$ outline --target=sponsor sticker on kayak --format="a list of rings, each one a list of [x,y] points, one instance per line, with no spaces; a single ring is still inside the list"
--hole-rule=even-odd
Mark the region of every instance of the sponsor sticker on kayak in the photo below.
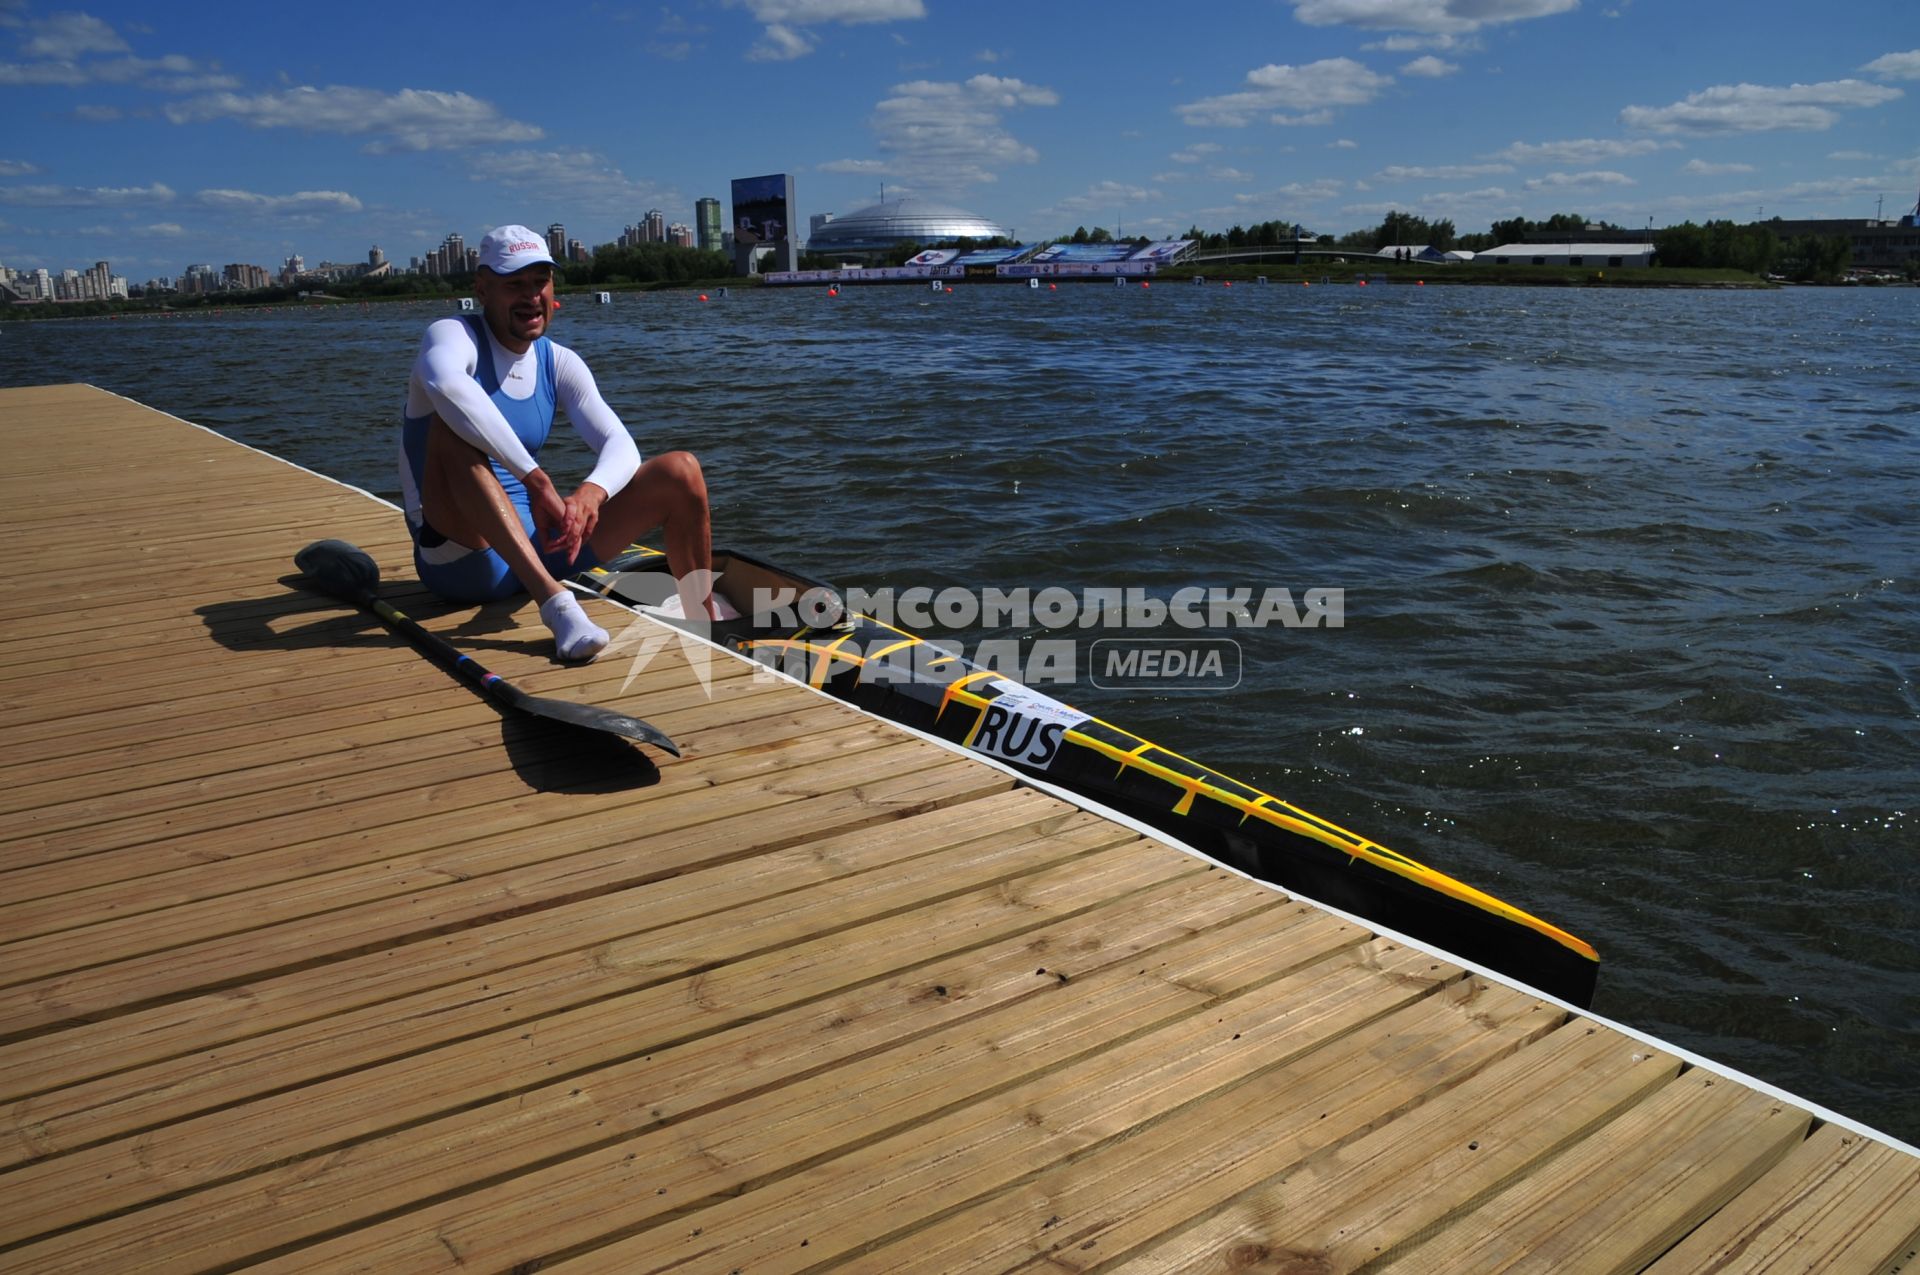
[[[984,707],[967,744],[972,750],[1007,761],[1045,770],[1059,755],[1066,731],[1090,719],[1090,715],[1082,713],[1030,688],[1000,679],[989,684],[1000,693]]]

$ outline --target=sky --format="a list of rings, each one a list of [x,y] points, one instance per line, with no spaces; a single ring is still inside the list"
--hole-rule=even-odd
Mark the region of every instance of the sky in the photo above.
[[[1096,226],[1154,238],[1280,219],[1336,236],[1400,211],[1480,233],[1498,219],[1572,212],[1634,228],[1717,218],[1900,217],[1920,198],[1920,7],[1911,0],[1863,0],[1829,11],[1794,0],[1211,0],[1207,4],[1003,3],[998,0],[716,0],[468,5],[118,1],[71,9],[35,0],[0,0],[0,265],[83,269],[102,259],[135,284],[198,264],[364,261],[372,245],[403,264],[458,231],[470,245],[497,223],[562,224],[589,246],[611,241],[653,207],[691,225],[697,197],[728,199],[730,178],[780,172],[795,175],[798,223],[907,194],[971,210],[1033,242]]]

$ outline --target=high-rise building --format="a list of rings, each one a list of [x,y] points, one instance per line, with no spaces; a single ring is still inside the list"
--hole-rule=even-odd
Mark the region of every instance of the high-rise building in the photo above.
[[[549,254],[557,261],[565,260],[567,240],[563,223],[556,222],[549,225],[547,229],[547,243]]]
[[[448,235],[445,242],[448,252],[448,268],[451,273],[461,273],[466,270],[467,254],[463,236],[456,232]]]
[[[692,247],[694,242],[694,236],[692,228],[682,223],[673,223],[667,227],[667,242],[673,245],[683,247]]]
[[[702,251],[716,251],[721,249],[724,227],[720,200],[712,197],[702,197],[695,202],[696,217],[697,245]]]
[[[385,263],[384,253],[377,244],[370,248],[368,256],[368,267],[377,267]]]
[[[565,254],[558,259],[575,263],[587,263],[590,259],[590,254],[582,241],[576,238],[567,241]]]
[[[661,243],[666,241],[666,222],[664,213],[659,208],[647,211],[643,220],[647,242]]]
[[[229,263],[222,269],[222,282],[226,288],[234,290],[252,290],[268,287],[271,281],[264,268],[254,265],[242,263]]]
[[[809,237],[819,234],[823,227],[832,222],[834,218],[834,213],[817,213],[810,216],[809,221]]]

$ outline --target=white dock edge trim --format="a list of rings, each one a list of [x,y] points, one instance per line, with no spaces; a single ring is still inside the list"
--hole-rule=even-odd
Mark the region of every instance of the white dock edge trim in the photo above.
[[[155,413],[233,445],[252,452],[362,496],[398,512],[403,512],[400,506],[391,501],[325,473],[307,467],[259,447],[246,443],[213,429],[125,395],[90,383],[80,382],[86,387]]]
[[[1007,774],[1018,782],[1109,820],[1154,841],[1204,861],[1263,888],[1314,907],[1391,940],[1459,966],[1479,976],[1559,1006],[1572,1015],[1606,1027],[1706,1071],[1768,1095],[1807,1112],[1822,1121],[1920,1159],[1920,1148],[1739,1070],[1553,996],[1513,978],[1342,909],[1262,879],[1200,851],[1165,832],[1086,796],[1029,775],[999,760],[830,695],[780,669],[762,663],[700,635],[667,624],[614,599],[582,588],[582,592],[710,646],[715,650],[870,719]]]

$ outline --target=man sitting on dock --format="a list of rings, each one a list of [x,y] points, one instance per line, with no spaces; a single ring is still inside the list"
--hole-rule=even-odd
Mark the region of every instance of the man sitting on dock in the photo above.
[[[608,633],[593,623],[558,578],[596,566],[654,527],[664,526],[668,559],[690,615],[707,602],[704,585],[711,567],[709,509],[703,474],[694,455],[675,451],[643,462],[631,434],[604,400],[582,359],[545,336],[555,310],[554,263],[542,238],[526,227],[505,224],[483,237],[473,286],[480,314],[440,319],[429,326],[411,372],[403,423],[401,480],[419,579],[449,602],[486,602],[525,592],[536,600],[562,660],[589,661],[609,643]],[[556,403],[597,456],[594,467],[573,495],[563,498],[537,459],[553,425]]]

